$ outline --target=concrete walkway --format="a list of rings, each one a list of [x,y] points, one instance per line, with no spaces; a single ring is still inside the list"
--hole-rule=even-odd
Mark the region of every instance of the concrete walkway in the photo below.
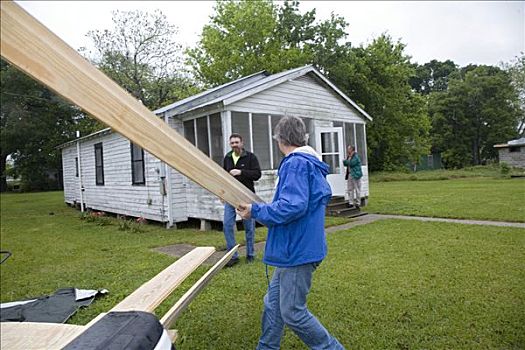
[[[364,225],[380,220],[391,219],[416,220],[421,221],[446,222],[459,224],[476,225],[483,225],[505,227],[510,227],[525,228],[525,223],[503,222],[492,221],[472,220],[437,218],[412,216],[398,215],[368,214],[356,218],[351,222],[341,225],[326,228],[326,233],[331,233],[352,228],[357,226]],[[196,247],[189,244],[177,244],[153,249],[155,251],[177,257],[181,257]],[[222,258],[226,252],[225,250],[215,252],[210,258],[205,261],[205,264],[214,264]],[[264,250],[265,241],[256,243],[254,248],[256,253]],[[242,245],[239,249],[239,255],[241,258],[241,262],[243,262],[246,252],[246,247]]]
[[[325,230],[329,233],[347,229],[357,226],[367,224],[375,221],[387,219],[393,219],[414,220],[423,221],[444,222],[460,224],[477,225],[483,225],[505,227],[510,227],[525,228],[525,223],[508,222],[490,221],[480,220],[458,219],[438,218],[414,216],[398,215],[374,214],[370,214],[358,217],[353,221],[349,223],[337,226],[330,227]]]

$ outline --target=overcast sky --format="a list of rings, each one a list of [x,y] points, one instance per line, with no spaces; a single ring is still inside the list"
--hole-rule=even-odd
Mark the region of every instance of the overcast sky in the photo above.
[[[413,57],[412,62],[425,63],[433,59],[443,60],[451,59],[462,67],[470,63],[496,65],[502,62],[509,62],[525,50],[525,1],[467,2],[427,2],[403,1],[395,2],[302,1],[300,7],[303,13],[313,8],[317,8],[317,19],[327,19],[331,12],[343,16],[349,22],[348,39],[355,46],[368,43],[383,32],[387,32],[395,39],[400,39],[406,46],[406,53]],[[85,35],[89,30],[100,29],[108,29],[112,28],[111,11],[116,9],[125,11],[138,9],[148,11],[159,9],[167,16],[169,21],[179,28],[179,41],[186,46],[193,46],[198,41],[203,25],[209,22],[209,17],[213,12],[214,2],[205,1],[23,1],[16,1],[25,9],[75,49],[84,46],[90,46],[90,42]]]

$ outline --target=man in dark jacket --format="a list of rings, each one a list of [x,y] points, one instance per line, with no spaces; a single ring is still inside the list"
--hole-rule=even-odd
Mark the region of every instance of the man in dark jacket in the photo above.
[[[242,136],[234,133],[229,137],[230,146],[232,150],[226,154],[223,163],[223,168],[249,189],[255,193],[254,184],[261,176],[261,169],[257,157],[252,153],[245,150]],[[234,228],[236,216],[235,208],[227,203],[225,203],[224,210],[224,216],[223,229],[228,251],[236,245],[234,232]],[[245,231],[247,262],[253,262],[255,254],[254,249],[255,221],[252,219],[245,219],[243,222]],[[225,266],[231,267],[239,262],[237,251],[232,258]]]
[[[262,319],[262,333],[256,350],[279,349],[285,325],[289,327],[310,349],[319,349],[342,350],[343,346],[324,327],[307,308],[307,296],[310,290],[313,273],[325,257],[327,250],[324,226],[325,208],[331,197],[331,190],[326,178],[330,168],[311,147],[306,145],[306,134],[304,122],[298,117],[288,116],[282,118],[277,125],[274,132],[280,150],[285,156],[278,169],[279,179],[273,201],[269,203],[240,204],[238,212],[244,219],[253,218],[269,227],[263,262],[276,267],[264,299],[264,309]]]

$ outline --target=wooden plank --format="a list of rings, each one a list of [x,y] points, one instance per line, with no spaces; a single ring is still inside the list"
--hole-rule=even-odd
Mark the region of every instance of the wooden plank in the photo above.
[[[175,342],[178,336],[178,331],[176,330],[167,330],[168,335],[170,338],[173,344]]]
[[[159,118],[114,82],[93,66],[84,58],[15,3],[10,1],[1,1],[1,55],[8,61],[78,106],[88,113],[179,171],[200,185],[232,205],[237,206],[242,202],[262,202],[259,198]]]
[[[37,349],[61,349],[71,341],[83,332],[86,328],[83,326],[64,324],[47,323],[25,322],[0,322],[0,349],[22,349],[26,350]]]
[[[152,312],[165,298],[169,296],[178,285],[210,256],[215,252],[215,248],[211,247],[198,247],[188,253],[144,284],[110,310],[110,312],[119,311],[130,311],[134,310],[139,311]]]
[[[211,280],[214,275],[223,268],[225,264],[229,261],[240,245],[236,245],[227,253],[190,288],[160,320],[165,329],[169,329],[184,310]]]

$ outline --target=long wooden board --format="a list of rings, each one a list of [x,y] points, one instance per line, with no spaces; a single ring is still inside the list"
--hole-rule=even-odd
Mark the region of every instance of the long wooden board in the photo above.
[[[235,207],[240,203],[263,202],[259,198],[159,118],[109,78],[93,66],[79,54],[14,2],[1,0],[1,56],[20,69],[81,108],[88,113],[157,157],[200,185]]]
[[[22,349],[26,350],[41,349],[61,349],[71,341],[87,329],[83,326],[64,324],[47,323],[25,322],[0,322],[0,345],[1,349]]]
[[[216,250],[212,247],[198,247],[183,256],[140,287],[109,311],[140,311],[153,312],[156,307],[170,295],[177,286]],[[27,322],[0,322],[0,349],[18,349],[22,350],[43,349],[61,349],[104,317],[108,313],[101,313],[87,324],[85,326],[64,324]],[[168,332],[173,342],[176,337],[176,331]],[[230,256],[238,249],[236,245],[226,256]],[[211,268],[216,269],[217,265]],[[205,276],[210,275],[206,272]]]
[[[210,256],[215,252],[215,248],[211,247],[198,247],[185,255],[140,287],[110,310],[111,312],[116,311],[138,311],[153,312],[158,305],[168,296],[169,296],[178,285]]]
[[[169,329],[180,315],[191,302],[202,290],[210,281],[227,263],[238,249],[239,245],[237,245],[229,251],[211,268],[188,290],[160,320],[161,324],[167,329]]]

